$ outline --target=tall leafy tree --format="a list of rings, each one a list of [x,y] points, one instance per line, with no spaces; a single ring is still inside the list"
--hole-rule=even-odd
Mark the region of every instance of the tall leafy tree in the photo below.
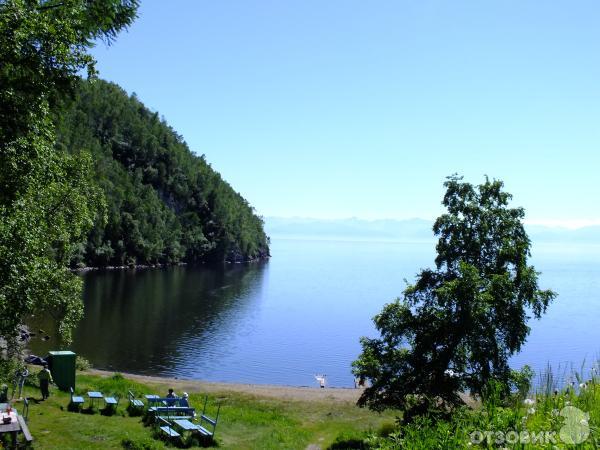
[[[50,314],[55,318],[64,337],[68,338],[70,330],[81,314],[81,281],[66,269],[74,245],[88,232],[100,209],[101,196],[90,180],[90,158],[84,153],[66,154],[55,149],[55,134],[50,112],[72,89],[82,69],[94,74],[94,60],[87,52],[97,38],[110,41],[135,19],[138,0],[2,0],[0,4],[0,339],[7,347],[9,357],[16,351],[17,329],[30,314]]]
[[[379,410],[391,407],[407,409],[409,417],[441,404],[451,407],[462,403],[459,392],[482,394],[490,381],[508,390],[511,372],[508,363],[509,357],[519,351],[529,332],[527,321],[530,314],[539,319],[556,294],[538,287],[538,273],[528,262],[531,244],[522,224],[524,209],[508,207],[511,195],[503,191],[503,182],[495,180],[474,187],[457,176],[452,176],[445,182],[446,192],[442,203],[448,211],[436,220],[432,231],[438,236],[436,269],[422,269],[415,283],[406,288],[403,297],[388,305],[373,319],[381,338],[361,338],[362,353],[353,364],[355,374],[370,381],[359,400],[359,405]]]

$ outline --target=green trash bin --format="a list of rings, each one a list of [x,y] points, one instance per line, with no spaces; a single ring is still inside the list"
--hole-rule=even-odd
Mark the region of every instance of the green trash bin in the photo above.
[[[68,391],[71,387],[75,388],[76,358],[76,354],[71,351],[49,351],[48,363],[54,382],[61,391]]]

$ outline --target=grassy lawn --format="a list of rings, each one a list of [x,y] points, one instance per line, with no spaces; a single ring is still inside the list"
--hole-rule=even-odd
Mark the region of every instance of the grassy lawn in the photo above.
[[[357,407],[351,402],[343,401],[305,400],[287,400],[224,390],[209,393],[208,414],[215,416],[217,403],[221,403],[221,411],[215,435],[218,447],[229,449],[303,449],[312,443],[325,450],[338,435],[378,429],[383,425],[394,422],[394,413],[377,414]],[[41,403],[39,391],[32,387],[26,387],[25,395],[33,399],[30,404],[29,426],[34,438],[34,449],[166,448],[167,444],[155,437],[152,427],[144,426],[140,417],[130,417],[126,411],[127,403],[127,390],[133,390],[138,397],[148,393],[165,394],[169,385],[157,382],[142,383],[119,376],[105,377],[94,375],[78,375],[76,393],[85,396],[86,391],[97,390],[107,394],[115,394],[121,397],[116,416],[68,412],[69,395],[54,388],[49,399]],[[198,410],[202,409],[205,393],[189,390],[190,404]],[[126,440],[135,445],[124,446]],[[23,404],[16,403],[20,412]]]

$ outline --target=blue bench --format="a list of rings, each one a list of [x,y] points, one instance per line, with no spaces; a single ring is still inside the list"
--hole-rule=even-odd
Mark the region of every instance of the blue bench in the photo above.
[[[204,436],[213,439],[218,421],[220,410],[220,403],[218,406],[216,416],[213,418],[206,414],[206,409],[208,398],[206,395],[204,404],[203,411],[200,417],[199,424],[197,427],[198,431]]]
[[[176,430],[172,428],[170,423],[166,420],[161,418],[158,419],[159,430],[160,430],[162,434],[166,435],[168,438],[172,439],[177,438],[181,438],[181,436]]]
[[[75,396],[73,387],[70,387],[70,396],[71,396],[69,405],[74,409],[75,409],[79,410],[81,406],[85,401],[83,397],[81,396]]]
[[[155,418],[168,420],[175,419],[192,419],[195,415],[195,409],[188,407],[179,407],[161,406],[156,407],[151,407],[148,409],[148,413],[155,416]]]
[[[144,404],[142,400],[136,399],[134,393],[130,390],[129,389],[128,394],[129,404],[131,408],[136,409],[141,411],[144,408]]]
[[[108,397],[104,397],[105,404],[105,408],[107,409],[116,410],[117,407],[119,402],[119,397],[114,396],[110,396]]]

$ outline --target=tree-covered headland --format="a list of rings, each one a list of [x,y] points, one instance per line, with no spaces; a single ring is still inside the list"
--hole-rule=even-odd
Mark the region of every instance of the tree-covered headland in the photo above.
[[[128,96],[119,86],[100,80],[82,81],[77,84],[74,101],[57,115],[57,150],[76,155],[82,148],[91,153],[95,183],[101,187],[107,206],[107,222],[97,221],[87,240],[79,244],[73,254],[73,264],[90,266],[216,262],[230,261],[236,262],[263,258],[269,256],[268,239],[264,233],[262,219],[257,216],[249,203],[214,171],[204,157],[193,154],[184,141],[157,113],[149,110],[134,95]]]

